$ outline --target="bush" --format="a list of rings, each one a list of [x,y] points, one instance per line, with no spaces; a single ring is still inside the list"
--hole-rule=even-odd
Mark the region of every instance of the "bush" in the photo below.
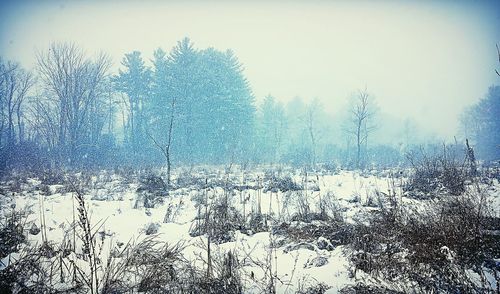
[[[192,186],[200,188],[204,186],[205,185],[205,181],[203,178],[195,176],[191,172],[187,171],[183,171],[185,172],[182,172],[177,176],[176,181],[177,187],[187,187]]]
[[[296,293],[297,294],[324,294],[330,287],[324,283],[319,283],[315,285],[311,285],[302,289],[299,288]]]
[[[240,272],[240,265],[236,256],[231,250],[221,256],[215,256],[212,261],[213,265],[213,275],[208,275],[194,280],[198,282],[192,286],[197,290],[194,292],[202,293],[225,294],[238,294],[243,293],[243,285]]]
[[[135,205],[135,209],[139,207],[139,201],[143,200],[142,201],[143,208],[154,208],[155,205],[163,203],[164,198],[168,193],[167,185],[160,176],[157,176],[151,172],[140,178],[140,184],[137,190],[138,193],[140,193],[140,196]]]
[[[137,291],[151,293],[159,293],[179,291],[182,277],[181,276],[182,270],[184,266],[184,260],[181,253],[184,248],[182,244],[178,243],[174,245],[170,245],[166,243],[161,243],[154,238],[148,237],[139,243],[130,250],[126,265],[133,271],[138,280]]]
[[[326,246],[319,249],[328,249],[329,244],[330,245],[336,246],[349,244],[351,242],[353,233],[353,226],[342,221],[328,220],[330,221],[322,221],[304,225],[302,226],[292,226],[284,223],[279,226],[274,228],[274,233],[276,234],[285,235],[292,240],[300,242],[306,241],[307,242],[317,242],[320,248],[324,246],[319,245],[318,241],[326,242]]]
[[[15,257],[7,258],[7,262],[0,267],[0,293],[53,293],[57,290],[61,291],[66,290],[72,293],[76,293],[77,287],[66,289],[62,286],[56,289],[54,285],[64,277],[58,275],[61,268],[61,263],[51,260],[55,255],[65,253],[61,248],[55,249],[53,245],[45,242],[40,245],[31,245],[27,243],[27,239],[24,232],[27,225],[26,220],[29,213],[29,209],[24,209],[20,211],[13,210],[7,214],[1,219],[0,226],[0,257],[2,258],[16,252]]]
[[[343,288],[340,291],[341,294],[400,294],[405,293],[389,289],[385,287],[372,285],[365,285],[360,283],[355,285],[350,285]]]
[[[465,182],[473,174],[470,168],[475,164],[464,164],[475,159],[470,155],[474,152],[468,147],[469,152],[463,152],[456,144],[453,148],[444,146],[441,152],[427,153],[421,148],[420,153],[412,152],[408,153],[407,157],[412,167],[413,171],[406,186],[404,187],[405,191],[412,192],[411,195],[416,196],[419,192],[424,193],[426,198],[435,195],[437,191],[444,190],[453,195],[459,195],[465,192]],[[464,154],[462,159],[457,159],[460,153]]]
[[[40,178],[42,186],[43,185],[61,185],[65,184],[64,174],[60,171],[52,169],[48,169],[50,170],[45,170],[41,173]]]
[[[247,234],[253,234],[261,232],[265,232],[268,231],[269,227],[268,220],[268,216],[264,214],[256,212],[255,212],[250,215],[250,219],[246,225],[246,226],[245,230]]]
[[[22,251],[15,261],[10,263],[0,271],[0,293],[53,293],[55,289],[50,286],[50,282],[53,278],[50,272],[45,269],[43,262],[43,257],[38,250],[41,248],[31,247]]]
[[[202,214],[198,215],[197,220],[195,220],[194,226],[190,232],[190,236],[199,236],[208,233],[212,242],[219,244],[231,241],[233,240],[233,232],[244,228],[243,218],[239,212],[234,207],[229,204],[228,195],[216,198],[209,206],[207,216],[204,207],[199,210]]]
[[[9,255],[9,254],[18,250],[19,245],[23,244],[27,239],[24,232],[27,218],[28,214],[26,210],[16,211],[13,207],[11,211],[0,218],[0,259]]]
[[[160,225],[157,223],[148,223],[143,230],[146,236],[151,235],[158,233],[158,232]]]
[[[353,241],[350,245],[351,251],[350,260],[354,267],[354,276],[360,270],[393,283],[407,279],[417,285],[424,292],[435,292],[476,293],[488,290],[490,285],[477,285],[466,272],[471,269],[483,275],[482,264],[500,256],[500,237],[484,229],[492,226],[491,209],[487,206],[486,195],[479,193],[467,193],[459,197],[451,196],[432,202],[430,206],[422,210],[411,210],[396,206],[383,209],[372,214],[368,220],[368,224],[358,223],[355,228]]]
[[[264,193],[271,192],[275,192],[282,191],[280,192],[294,191],[298,191],[303,190],[303,186],[299,184],[294,181],[289,175],[283,176],[278,176],[273,173],[266,176],[266,178],[267,182],[265,187],[264,188]]]

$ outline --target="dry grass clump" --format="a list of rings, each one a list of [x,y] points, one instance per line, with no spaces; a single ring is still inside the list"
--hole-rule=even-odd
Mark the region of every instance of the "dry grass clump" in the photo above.
[[[349,253],[354,275],[359,270],[394,284],[409,283],[423,292],[441,292],[480,293],[491,290],[491,286],[484,277],[487,272],[495,272],[498,284],[499,268],[484,269],[484,265],[500,256],[500,236],[493,231],[499,231],[500,225],[491,230],[492,211],[488,204],[486,194],[479,192],[469,192],[459,196],[450,196],[434,201],[424,209],[407,209],[399,206],[385,207],[369,216],[368,223],[358,223],[355,227],[354,234]],[[470,278],[469,269],[474,271],[483,278],[480,284]]]

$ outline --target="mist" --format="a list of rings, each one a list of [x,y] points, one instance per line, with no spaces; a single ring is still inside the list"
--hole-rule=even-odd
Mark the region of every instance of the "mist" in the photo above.
[[[297,96],[309,102],[317,97],[332,116],[338,116],[348,97],[354,92],[365,87],[376,96],[382,115],[399,120],[412,119],[428,134],[433,134],[444,140],[450,140],[458,133],[458,117],[463,108],[479,100],[498,79],[494,74],[496,54],[495,44],[500,38],[500,15],[497,2],[476,3],[464,1],[451,3],[446,1],[417,3],[401,2],[356,3],[316,1],[306,3],[295,1],[275,3],[219,2],[158,2],[110,1],[103,3],[96,1],[29,1],[2,4],[1,14],[0,51],[5,58],[17,61],[29,69],[35,66],[35,51],[47,49],[51,42],[63,41],[76,43],[90,53],[102,51],[111,55],[115,73],[125,53],[138,49],[148,64],[154,50],[159,47],[168,50],[184,37],[189,37],[198,48],[214,47],[220,50],[232,49],[245,68],[244,73],[259,104],[268,93],[285,103]]]

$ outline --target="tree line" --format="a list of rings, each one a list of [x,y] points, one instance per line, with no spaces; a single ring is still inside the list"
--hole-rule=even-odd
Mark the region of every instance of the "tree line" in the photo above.
[[[401,150],[392,147],[370,146],[369,142],[377,126],[377,107],[373,95],[365,89],[352,94],[342,123],[336,126],[318,99],[306,103],[298,97],[285,105],[270,94],[258,105],[243,71],[243,66],[231,50],[221,51],[214,48],[199,49],[187,38],[183,38],[168,53],[160,48],[154,51],[153,58],[147,62],[137,50],[124,55],[117,74],[111,72],[111,58],[103,53],[91,56],[73,43],[53,43],[48,50],[36,53],[36,67],[33,72],[26,71],[17,63],[0,59],[0,163],[2,169],[23,165],[42,166],[98,166],[167,164],[169,171],[173,163],[177,165],[248,163],[286,163],[314,166],[320,162],[340,161],[344,165],[360,168],[371,162],[397,161],[402,158]],[[500,92],[499,87],[492,87],[485,98],[465,111],[461,120],[463,133],[478,146],[479,156],[488,159],[497,159],[499,155],[498,125]],[[337,130],[342,134],[335,139],[329,135]]]

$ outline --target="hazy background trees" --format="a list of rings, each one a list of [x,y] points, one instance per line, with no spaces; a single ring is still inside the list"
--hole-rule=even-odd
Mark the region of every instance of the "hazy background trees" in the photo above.
[[[487,94],[476,104],[465,110],[461,118],[461,127],[464,137],[471,139],[477,154],[481,158],[487,160],[496,160],[500,159],[500,86],[491,86],[488,90]]]
[[[159,48],[153,52],[152,59],[145,59],[142,52],[132,51],[123,57],[116,74],[112,74],[110,57],[103,53],[91,55],[76,45],[67,43],[54,43],[46,50],[37,53],[37,65],[33,73],[22,69],[18,64],[0,59],[0,141],[2,168],[8,167],[16,161],[49,164],[53,166],[98,166],[166,164],[169,171],[172,166],[191,166],[195,164],[223,164],[240,163],[285,164],[311,168],[326,164],[352,168],[364,168],[374,165],[391,166],[405,162],[405,154],[422,144],[443,142],[418,126],[412,118],[388,116],[375,104],[374,95],[365,89],[357,92],[349,97],[331,97],[327,99],[344,99],[346,104],[332,112],[326,111],[322,100],[296,97],[284,105],[282,96],[255,97],[245,76],[242,65],[231,50],[221,51],[214,48],[198,49],[190,39],[184,38],[168,51]],[[465,111],[461,118],[461,132],[463,139],[469,138],[480,159],[494,160],[499,158],[499,116],[500,86],[492,86],[485,97]]]
[[[258,125],[257,137],[261,147],[260,149],[261,153],[260,159],[264,162],[276,163],[280,161],[283,150],[287,128],[287,121],[284,106],[281,102],[277,101],[273,96],[267,95],[262,103],[259,110],[258,119],[259,124]]]

